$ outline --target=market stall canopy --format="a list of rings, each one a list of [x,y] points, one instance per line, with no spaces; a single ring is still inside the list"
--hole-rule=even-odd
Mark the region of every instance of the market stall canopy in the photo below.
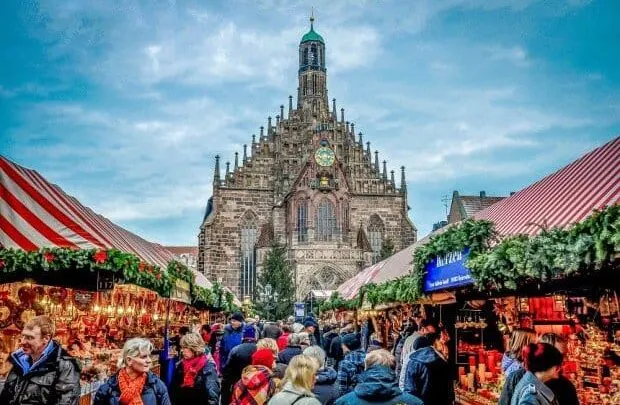
[[[422,239],[386,259],[366,268],[356,275],[339,286],[336,291],[345,299],[349,300],[355,298],[362,286],[370,283],[379,284],[388,281],[393,280],[406,275],[411,271],[412,267],[413,253],[416,248],[427,243],[430,237],[440,232],[440,230],[426,236]]]
[[[44,247],[57,247],[81,249],[99,248],[106,249],[113,248],[136,255],[146,262],[164,268],[173,259],[173,255],[160,245],[149,242],[117,225],[83,205],[75,198],[67,194],[59,187],[49,182],[35,170],[25,168],[0,155],[0,246],[6,248],[15,248],[31,251]]]
[[[620,136],[593,150],[567,166],[509,197],[498,202],[474,215],[475,219],[492,221],[501,236],[520,234],[537,235],[544,228],[562,227],[581,222],[591,214],[593,210],[603,209],[607,206],[617,204],[620,200]]]

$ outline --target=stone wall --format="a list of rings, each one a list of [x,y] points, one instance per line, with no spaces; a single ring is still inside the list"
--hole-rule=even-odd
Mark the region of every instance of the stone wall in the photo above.
[[[262,224],[270,220],[272,205],[272,190],[263,190],[219,189],[214,197],[214,212],[204,225],[205,234],[204,247],[204,274],[211,280],[216,281],[221,279],[224,284],[230,288],[237,294],[239,293],[240,261],[240,236],[242,220],[246,212],[250,212],[257,217],[256,226],[259,231]]]

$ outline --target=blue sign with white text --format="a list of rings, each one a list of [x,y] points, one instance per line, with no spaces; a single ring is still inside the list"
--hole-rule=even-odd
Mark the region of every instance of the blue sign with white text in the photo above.
[[[424,292],[429,292],[449,289],[466,285],[474,284],[469,269],[464,266],[469,254],[469,248],[466,248],[461,251],[453,252],[437,257],[426,265],[426,274],[424,282]]]

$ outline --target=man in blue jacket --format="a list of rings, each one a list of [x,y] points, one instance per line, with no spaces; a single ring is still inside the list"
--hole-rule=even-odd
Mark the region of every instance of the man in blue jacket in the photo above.
[[[393,355],[388,351],[384,349],[378,349],[368,353],[365,359],[365,370],[360,377],[360,381],[353,391],[339,398],[334,405],[424,405],[421,400],[409,394],[402,392],[398,385],[394,371],[395,360]]]
[[[421,399],[425,404],[442,405],[452,405],[455,398],[453,382],[449,365],[442,355],[438,353],[433,346],[436,339],[437,334],[428,334],[417,338],[413,345],[414,352],[410,354],[409,360],[406,370],[402,371],[406,373],[405,380],[404,391]]]

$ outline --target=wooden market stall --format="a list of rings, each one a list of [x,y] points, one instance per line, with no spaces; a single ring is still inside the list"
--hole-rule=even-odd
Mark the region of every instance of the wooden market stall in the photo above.
[[[87,397],[96,386],[90,385],[114,371],[121,347],[126,339],[135,336],[150,337],[158,348],[162,348],[167,324],[207,323],[209,319],[209,309],[214,303],[212,285],[172,258],[172,254],[160,245],[149,242],[115,224],[90,209],[33,170],[25,168],[0,155],[0,353],[4,358],[17,347],[19,334],[23,324],[35,315],[46,314],[54,318],[57,328],[57,339],[83,363],[83,392]],[[223,305],[232,300],[229,293],[224,292]],[[0,377],[8,372],[5,365],[0,371]]]
[[[447,332],[441,339],[446,356],[455,367],[458,403],[466,404],[496,404],[503,378],[499,364],[504,348],[504,336],[515,326],[535,327],[537,333],[554,332],[571,340],[564,373],[575,383],[582,404],[608,404],[620,402],[620,366],[617,361],[620,350],[620,310],[618,306],[618,285],[620,225],[620,164],[620,138],[616,138],[565,167],[511,196],[476,214],[474,219],[443,228],[409,252],[409,270],[402,276],[374,286],[371,280],[380,278],[381,268],[374,274],[368,269],[339,287],[339,291],[370,305],[365,311],[389,319],[391,314],[409,317],[415,310],[442,323]],[[438,302],[438,293],[453,296],[443,303]],[[388,305],[391,309],[378,314],[379,305]]]

